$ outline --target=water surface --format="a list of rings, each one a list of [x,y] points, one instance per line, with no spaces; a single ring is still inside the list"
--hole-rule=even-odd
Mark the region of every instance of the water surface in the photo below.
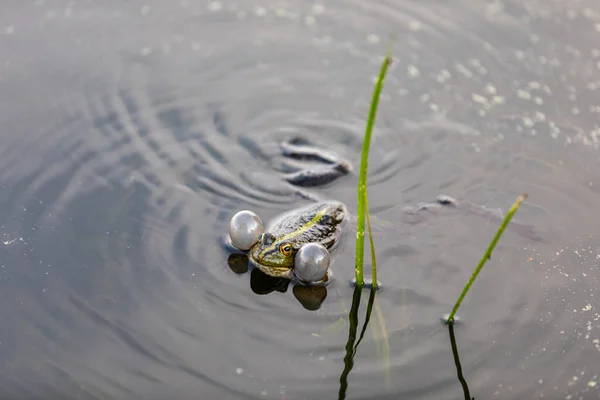
[[[352,299],[353,237],[352,228],[335,254],[334,281],[318,310],[301,305],[290,286],[283,293],[238,263],[232,269],[220,240],[236,210],[252,209],[265,220],[307,202],[278,175],[286,170],[277,145],[283,140],[299,136],[336,152],[358,167],[372,85],[391,33],[395,33],[394,60],[385,85],[370,157],[370,204],[377,227],[376,241],[381,289],[369,330],[356,355],[347,399],[463,399],[447,332],[438,318],[449,310],[499,224],[494,219],[452,211],[414,221],[403,217],[402,206],[431,201],[440,193],[505,211],[519,193],[530,193],[516,219],[536,227],[540,240],[508,230],[463,304],[455,331],[464,374],[474,398],[598,398],[599,305],[597,296],[600,256],[598,241],[600,186],[599,164],[600,8],[594,1],[415,1],[347,2],[271,1],[258,6],[249,2],[8,0],[0,8],[0,235],[0,398],[157,399],[161,398],[284,399],[337,398],[348,336],[348,313]],[[341,200],[355,213],[357,172],[332,184],[310,190],[316,196]]]

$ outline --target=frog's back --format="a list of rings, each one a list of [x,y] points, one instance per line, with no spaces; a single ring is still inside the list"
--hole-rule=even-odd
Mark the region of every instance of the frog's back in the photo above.
[[[277,239],[288,238],[296,249],[300,248],[303,244],[311,242],[318,242],[327,248],[332,247],[338,239],[343,224],[347,217],[347,210],[345,205],[338,201],[324,201],[304,207],[283,215],[271,224],[267,230],[274,235]]]

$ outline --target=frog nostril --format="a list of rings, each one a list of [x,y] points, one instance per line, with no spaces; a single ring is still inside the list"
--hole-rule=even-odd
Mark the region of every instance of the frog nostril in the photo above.
[[[276,239],[275,236],[271,233],[268,232],[264,234],[263,240],[265,245],[269,245],[273,243]]]

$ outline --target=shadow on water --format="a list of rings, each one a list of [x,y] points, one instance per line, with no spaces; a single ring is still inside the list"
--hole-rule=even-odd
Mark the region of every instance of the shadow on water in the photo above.
[[[235,274],[246,274],[250,269],[250,287],[253,292],[258,295],[266,295],[276,291],[282,293],[286,293],[291,282],[289,279],[272,277],[267,275],[258,269],[250,266],[247,254],[233,253],[228,256],[228,266]],[[294,296],[303,307],[310,311],[315,311],[319,309],[327,297],[327,291],[326,287],[318,286],[305,286],[298,284],[293,284],[292,292]]]
[[[456,342],[453,323],[449,323],[448,328],[451,346],[455,364],[457,372],[457,376],[460,383],[462,387],[464,394],[464,400],[475,400],[475,398],[471,397],[468,385],[466,380],[463,375],[459,356],[458,352],[458,348]]]

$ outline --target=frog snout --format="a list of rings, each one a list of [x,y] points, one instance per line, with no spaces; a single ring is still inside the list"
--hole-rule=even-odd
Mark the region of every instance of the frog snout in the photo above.
[[[263,241],[264,245],[268,246],[272,244],[276,239],[276,238],[272,233],[268,232],[266,232],[263,236]]]

